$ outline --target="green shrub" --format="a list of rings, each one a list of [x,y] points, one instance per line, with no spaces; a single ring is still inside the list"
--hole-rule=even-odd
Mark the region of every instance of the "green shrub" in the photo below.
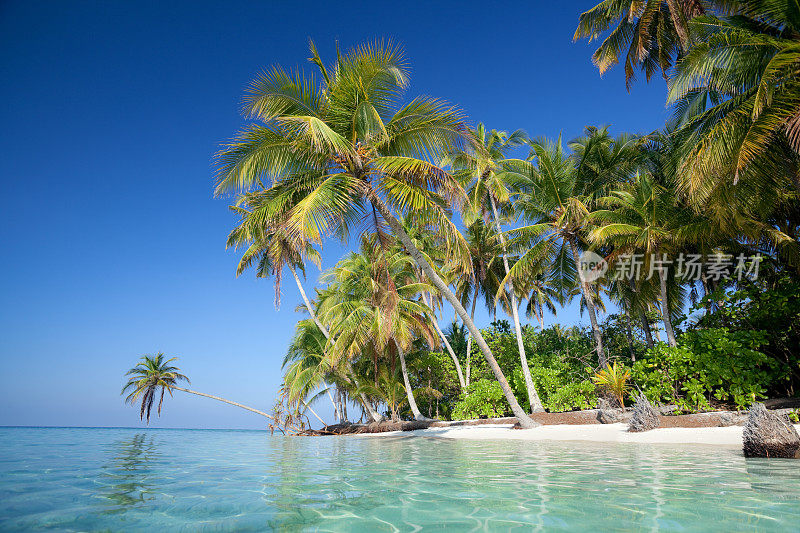
[[[597,402],[595,387],[589,379],[579,379],[575,373],[567,372],[563,366],[554,365],[550,367],[539,366],[531,369],[531,375],[544,407],[548,412],[561,412],[585,409],[589,409],[595,406]],[[517,367],[511,375],[511,385],[518,400],[526,409],[530,409],[524,378],[521,368]]]
[[[463,394],[453,407],[452,414],[453,419],[472,419],[477,418],[481,415],[485,415],[489,417],[497,417],[504,416],[509,407],[501,388],[497,381],[486,379],[482,379],[469,385],[467,395]]]
[[[767,387],[781,376],[774,360],[757,349],[767,342],[764,333],[757,331],[730,331],[725,328],[712,328],[700,330],[690,330],[681,337],[680,344],[673,348],[660,344],[649,350],[644,357],[633,364],[632,380],[652,402],[675,403],[681,411],[693,412],[711,409],[713,400],[734,405],[738,409],[745,409],[755,401],[766,397]]]

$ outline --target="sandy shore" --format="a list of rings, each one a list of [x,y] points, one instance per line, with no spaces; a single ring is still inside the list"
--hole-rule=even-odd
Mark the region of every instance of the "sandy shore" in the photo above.
[[[627,424],[612,424],[570,425],[545,425],[537,428],[525,430],[512,429],[510,424],[449,427],[439,427],[410,431],[403,431],[369,434],[370,438],[391,437],[410,437],[419,436],[458,439],[493,440],[509,439],[539,441],[551,440],[560,441],[626,442],[635,443],[680,444],[706,444],[737,447],[742,445],[742,426],[691,428],[661,428],[641,433],[627,433]],[[800,431],[800,425],[795,426]]]

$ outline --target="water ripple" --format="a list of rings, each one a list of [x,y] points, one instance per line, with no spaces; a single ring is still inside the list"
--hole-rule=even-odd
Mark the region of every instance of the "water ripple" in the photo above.
[[[0,437],[0,528],[4,531],[40,529],[71,531],[125,530],[262,531],[266,529],[328,531],[416,531],[435,528],[462,531],[516,530],[529,531],[779,531],[796,530],[800,521],[800,463],[787,460],[745,460],[736,449],[696,446],[507,441],[503,442],[364,437],[308,438],[268,437],[262,432],[166,430],[1,428]]]

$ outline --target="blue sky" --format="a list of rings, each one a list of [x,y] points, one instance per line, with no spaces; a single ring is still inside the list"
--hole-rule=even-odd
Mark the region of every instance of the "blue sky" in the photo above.
[[[472,119],[497,129],[525,129],[531,136],[577,136],[586,125],[612,124],[612,131],[648,132],[664,125],[664,82],[637,83],[628,95],[619,68],[601,78],[590,61],[591,45],[571,42],[578,15],[594,2],[510,2],[495,6],[482,2],[404,3],[402,9],[390,9],[388,4],[227,2],[6,2],[0,4],[0,148],[2,262],[0,266],[0,357],[0,425],[138,426],[138,414],[119,397],[123,374],[141,354],[160,350],[177,356],[196,389],[267,409],[271,407],[280,378],[280,362],[296,321],[297,289],[286,283],[281,311],[274,310],[272,282],[245,275],[235,279],[236,255],[223,245],[234,220],[224,199],[213,199],[213,153],[243,123],[237,111],[244,87],[259,70],[272,64],[308,68],[307,39],[313,37],[324,57],[331,57],[336,39],[345,48],[368,39],[391,38],[403,44],[413,72],[409,96],[425,93],[459,104]],[[260,417],[215,402],[178,393],[152,425],[166,427],[263,428]],[[324,251],[324,268],[332,265],[344,249],[330,241]],[[572,307],[559,313],[558,322],[585,322]],[[306,285],[310,290],[319,273],[311,267]]]

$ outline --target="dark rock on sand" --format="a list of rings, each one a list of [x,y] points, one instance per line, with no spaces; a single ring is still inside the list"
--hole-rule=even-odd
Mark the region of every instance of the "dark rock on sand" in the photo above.
[[[659,427],[660,423],[660,418],[659,414],[654,408],[644,394],[640,393],[637,398],[629,424],[628,429],[629,432],[642,432],[651,430]]]
[[[597,419],[600,423],[604,424],[623,423],[629,420],[631,416],[631,412],[627,412],[623,409],[597,409]]]
[[[782,416],[769,412],[762,403],[754,403],[750,408],[743,432],[743,450],[745,457],[799,458],[800,458],[800,437],[794,427],[786,416]]]

